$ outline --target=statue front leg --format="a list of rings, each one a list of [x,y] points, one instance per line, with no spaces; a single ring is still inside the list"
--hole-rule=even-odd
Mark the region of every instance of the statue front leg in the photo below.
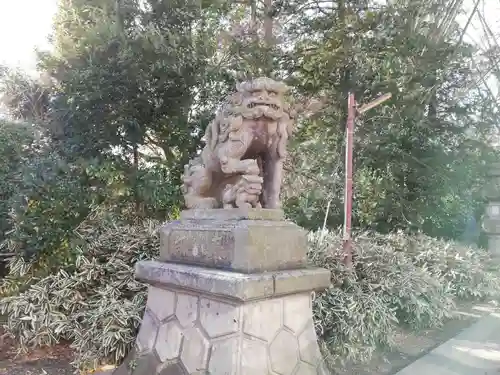
[[[275,155],[270,155],[266,159],[264,165],[264,177],[263,200],[263,204],[264,208],[272,209],[276,209],[281,207],[280,201],[279,197],[281,188],[283,173],[283,160]]]

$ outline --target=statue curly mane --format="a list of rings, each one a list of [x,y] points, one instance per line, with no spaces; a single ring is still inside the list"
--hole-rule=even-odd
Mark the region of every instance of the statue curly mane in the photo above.
[[[233,129],[238,125],[230,123],[237,120],[237,118],[241,119],[242,112],[240,107],[241,105],[241,94],[235,93],[227,97],[221,109],[218,110],[214,119],[207,127],[203,138],[208,147],[213,150],[221,143],[226,142],[231,131],[231,124]]]

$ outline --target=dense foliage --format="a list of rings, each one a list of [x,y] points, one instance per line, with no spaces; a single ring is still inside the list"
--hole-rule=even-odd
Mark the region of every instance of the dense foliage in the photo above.
[[[499,53],[492,40],[487,51],[463,42],[466,31],[454,20],[460,9],[457,1],[388,1],[384,6],[368,0],[346,0],[330,5],[294,0],[260,3],[147,1],[64,0],[60,2],[52,37],[53,50],[39,55],[40,81],[24,76],[18,71],[1,70],[2,103],[13,117],[38,122],[65,161],[85,176],[89,164],[105,182],[111,181],[130,200],[134,200],[140,215],[161,217],[180,206],[178,186],[183,165],[200,147],[200,138],[222,97],[234,87],[235,80],[266,73],[290,82],[302,112],[291,149],[284,199],[288,216],[311,230],[321,226],[328,206],[327,226],[336,227],[342,223],[344,131],[347,91],[354,92],[359,103],[365,103],[388,91],[393,99],[361,116],[357,125],[355,155],[355,195],[354,218],[356,226],[386,232],[401,228],[456,240],[474,216],[477,221],[483,209],[482,187],[489,164],[499,158],[495,149],[498,118],[498,102],[480,82],[497,70],[494,60]],[[153,192],[143,190],[162,183],[171,187]],[[84,183],[93,187],[93,177]],[[308,106],[314,99],[320,105]]]
[[[32,147],[36,134],[33,128],[25,124],[19,124],[0,120],[0,151],[3,157],[0,163],[0,173],[2,177],[0,183],[0,210],[1,214],[0,221],[0,241],[5,240],[5,234],[9,231],[11,227],[8,220],[11,200],[15,194],[17,185],[22,177],[20,173],[21,166],[33,151]]]
[[[473,47],[460,42],[462,30],[455,24],[439,37],[429,37],[429,29],[435,27],[428,2],[390,2],[381,10],[367,8],[365,2],[352,2],[344,12],[318,13],[313,22],[304,19],[291,32],[297,35],[290,72],[291,80],[303,95],[320,95],[327,101],[324,109],[304,123],[296,136],[297,152],[292,165],[299,165],[290,178],[294,183],[294,214],[305,213],[307,225],[318,226],[318,213],[325,213],[326,202],[331,201],[330,224],[342,224],[343,160],[343,130],[345,119],[347,91],[353,91],[359,104],[369,102],[382,93],[392,93],[392,100],[370,111],[358,121],[355,152],[355,220],[358,225],[386,232],[397,228],[423,231],[432,235],[456,238],[463,230],[465,222],[482,206],[481,187],[489,163],[498,157],[490,141],[495,131],[496,114],[485,110],[482,94],[471,89],[477,77],[472,69],[476,56]],[[429,25],[414,17],[426,10],[430,11]],[[440,12],[437,2],[433,2],[434,12]]]
[[[157,255],[159,241],[156,232],[158,223],[147,221],[138,225],[123,224],[123,219],[103,212],[96,212],[82,224],[78,230],[80,241],[74,248],[75,258],[74,267],[70,272],[63,269],[44,277],[35,277],[30,280],[31,287],[19,295],[5,298],[0,302],[2,311],[8,318],[8,330],[19,342],[22,348],[55,344],[61,340],[70,340],[76,352],[75,363],[78,368],[94,369],[103,360],[114,362],[122,359],[128,351],[135,338],[137,328],[142,318],[147,291],[145,286],[134,279],[134,264],[139,260],[152,258]],[[22,260],[18,260],[13,268],[23,268]]]
[[[404,329],[416,330],[439,326],[447,319],[453,316],[455,303],[465,300],[490,300],[500,298],[500,281],[498,270],[488,270],[485,264],[493,264],[490,255],[484,250],[462,246],[457,243],[443,241],[422,234],[408,235],[401,232],[385,235],[370,232],[358,233],[354,245],[356,256],[354,260],[354,273],[347,269],[342,262],[342,237],[340,232],[326,232],[310,232],[309,239],[310,248],[309,257],[312,264],[329,268],[332,272],[332,287],[326,292],[319,295],[314,302],[314,311],[323,350],[332,366],[338,365],[339,361],[363,361],[369,359],[377,349],[393,346],[395,334]]]

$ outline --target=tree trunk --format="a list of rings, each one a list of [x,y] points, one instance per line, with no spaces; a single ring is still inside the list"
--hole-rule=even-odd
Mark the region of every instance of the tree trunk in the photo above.
[[[140,216],[144,213],[143,212],[138,191],[138,182],[139,184],[138,175],[138,170],[139,158],[138,145],[134,143],[133,150],[133,167],[134,181],[133,190],[135,206],[136,213]]]
[[[271,77],[273,70],[273,53],[274,47],[273,24],[273,17],[272,0],[264,0],[264,43],[266,56],[265,57],[265,63],[264,72],[266,76]]]
[[[351,57],[352,49],[352,42],[349,34],[350,30],[347,29],[346,24],[347,6],[344,0],[338,0],[338,11],[337,18],[339,27],[342,32],[341,36],[343,41],[344,48],[346,52],[346,56],[344,56],[345,66],[341,82],[340,92],[342,93],[342,100],[348,101],[349,92],[354,89],[352,86],[352,55]],[[341,134],[345,132],[345,126],[348,114],[347,113],[346,107],[343,107],[343,117],[344,121],[339,125]]]
[[[251,14],[250,26],[252,38],[253,38],[253,42],[257,42],[258,40],[257,25],[257,7],[256,0],[249,0],[250,4]]]

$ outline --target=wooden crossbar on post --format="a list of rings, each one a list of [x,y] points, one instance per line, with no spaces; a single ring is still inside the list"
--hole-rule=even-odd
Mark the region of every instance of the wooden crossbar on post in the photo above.
[[[357,113],[362,114],[367,111],[381,104],[392,97],[392,93],[388,93],[381,96],[373,101],[369,103],[365,104],[358,109],[357,108]]]

